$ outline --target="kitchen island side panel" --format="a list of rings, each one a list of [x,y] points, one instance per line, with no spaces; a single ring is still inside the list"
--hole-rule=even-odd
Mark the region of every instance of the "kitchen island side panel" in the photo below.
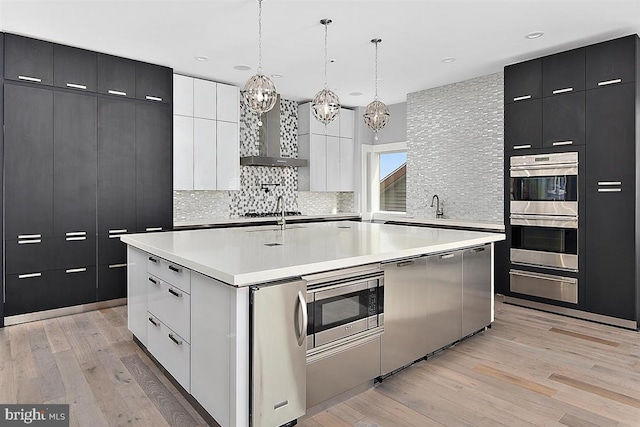
[[[4,297],[5,293],[4,274],[4,221],[0,221],[0,236],[2,236],[2,241],[0,245],[0,274],[0,278],[2,278],[1,291],[2,289],[2,300],[0,304],[0,328],[4,327]],[[4,218],[4,184],[3,180],[4,172],[4,161],[3,157],[4,149],[4,132],[0,132],[0,212]],[[4,73],[0,73],[0,128],[4,129]],[[4,34],[0,32],[0,70],[4,70]]]

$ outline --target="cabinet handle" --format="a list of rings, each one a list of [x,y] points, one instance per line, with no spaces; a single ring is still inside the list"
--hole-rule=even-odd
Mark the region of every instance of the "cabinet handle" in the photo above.
[[[177,273],[181,273],[182,269],[174,266],[170,264],[168,268],[173,271]]]
[[[149,95],[145,96],[145,100],[158,101],[162,102],[163,99],[160,97],[150,96]]]
[[[79,236],[77,237],[66,237],[65,240],[68,241],[83,241],[87,239],[86,235],[81,237]]]
[[[180,298],[181,296],[182,298],[182,293],[177,292],[170,288],[169,287],[168,292],[176,297]]]
[[[152,317],[149,317],[148,319],[150,323],[152,323],[154,326],[158,327],[159,325],[160,324],[155,321],[154,320]]]
[[[182,340],[180,340],[176,339],[172,333],[169,333],[168,336],[172,341],[178,345],[182,345]]]
[[[485,251],[487,249],[483,247],[479,247],[481,248],[474,248],[472,251],[476,253]]]
[[[39,239],[42,237],[41,234],[32,234],[30,235],[18,235],[17,238],[20,239]]]
[[[127,229],[111,229],[113,230],[109,230],[109,238],[117,238],[122,234],[123,234],[127,233]]]
[[[158,263],[158,260],[150,256],[149,258],[148,256],[148,260],[154,263]]]
[[[557,141],[552,143],[553,146],[560,146],[569,145],[573,144],[573,141],[571,140],[567,141]]]
[[[26,244],[38,244],[42,242],[42,240],[38,239],[34,239],[36,240],[19,240],[18,243],[19,245]]]
[[[399,267],[403,267],[415,264],[415,261],[411,260],[407,261],[405,261],[397,263],[396,266]]]
[[[597,191],[602,193],[609,192],[621,192],[621,188],[598,188]]]
[[[20,279],[33,278],[37,277],[41,277],[42,274],[40,273],[30,273],[28,274],[22,274],[17,277]]]
[[[85,231],[80,231],[78,232],[69,232],[65,233],[65,236],[69,237],[72,236],[86,236],[87,232]]]
[[[32,82],[37,82],[39,83],[43,81],[39,78],[32,77],[19,75],[18,78],[20,80]]]
[[[619,181],[600,181],[596,184],[599,186],[620,186],[622,183]]]
[[[74,269],[69,269],[65,270],[65,273],[69,274],[76,273],[86,272],[87,270],[87,268],[76,268]]]
[[[71,83],[66,83],[66,86],[71,88],[80,89],[86,90],[88,88],[86,87],[88,86],[79,84]]]
[[[155,285],[158,285],[158,282],[154,279],[150,277],[149,276],[148,280]]]
[[[519,145],[513,146],[514,151],[515,150],[520,149],[528,149],[532,147],[530,144],[525,144],[527,145]]]
[[[113,95],[126,96],[127,94],[128,93],[120,91],[112,90],[108,90],[108,93]]]
[[[519,101],[529,99],[533,97],[530,95],[526,95],[524,96],[514,97],[513,99],[514,103],[515,101]]]
[[[158,231],[162,231],[162,227],[147,227],[145,230],[145,231],[150,232]]]
[[[456,255],[453,253],[448,254],[440,255],[440,259],[449,259],[454,257]]]
[[[573,91],[573,87],[569,87],[567,88],[559,89],[552,91],[552,94],[559,94]]]
[[[108,265],[108,268],[111,269],[127,267],[127,263],[123,263],[121,264],[114,264]]]
[[[598,82],[598,86],[604,86],[619,83],[623,82],[622,81],[622,79],[618,78],[619,79],[615,79],[604,81]]]

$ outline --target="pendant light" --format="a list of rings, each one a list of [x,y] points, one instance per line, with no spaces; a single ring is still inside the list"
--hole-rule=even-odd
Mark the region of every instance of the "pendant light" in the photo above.
[[[367,106],[363,116],[365,124],[375,133],[375,140],[378,140],[378,131],[385,127],[390,117],[389,109],[378,97],[378,44],[382,42],[382,39],[378,38],[370,40],[375,44],[375,95],[374,100]]]
[[[243,90],[243,95],[250,108],[255,111],[260,115],[272,109],[277,99],[277,95],[275,86],[271,79],[262,73],[262,0],[258,0],[259,7],[258,22],[258,47],[259,53],[257,74],[251,77],[246,83]],[[262,121],[258,120],[258,126],[262,126]]]
[[[340,102],[339,98],[335,93],[328,89],[327,76],[327,65],[328,61],[327,56],[327,33],[328,25],[332,23],[331,19],[326,18],[319,21],[325,28],[325,46],[324,69],[324,89],[320,90],[313,98],[311,106],[312,111],[315,118],[326,126],[338,116],[340,109]]]

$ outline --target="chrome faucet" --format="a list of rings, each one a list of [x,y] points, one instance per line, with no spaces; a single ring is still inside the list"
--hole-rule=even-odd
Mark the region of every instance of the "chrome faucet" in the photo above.
[[[283,197],[281,194],[277,199],[276,211],[280,210],[281,212],[281,218],[277,220],[277,225],[279,225],[282,231],[286,229],[285,209]]]
[[[437,203],[436,206],[436,218],[442,218],[443,216],[443,210],[440,206],[440,201],[438,196],[437,194],[433,196],[432,199],[430,207],[434,207],[434,201],[435,199]]]

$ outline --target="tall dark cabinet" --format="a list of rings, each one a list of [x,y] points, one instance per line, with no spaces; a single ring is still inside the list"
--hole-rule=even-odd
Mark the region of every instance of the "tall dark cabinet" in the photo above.
[[[2,160],[4,181],[2,202],[4,206],[3,255],[4,300],[2,317],[53,309],[126,297],[126,245],[120,242],[119,236],[127,233],[170,230],[172,226],[172,69],[15,35],[2,33],[4,54],[0,58],[4,60],[2,118],[4,125]]]

